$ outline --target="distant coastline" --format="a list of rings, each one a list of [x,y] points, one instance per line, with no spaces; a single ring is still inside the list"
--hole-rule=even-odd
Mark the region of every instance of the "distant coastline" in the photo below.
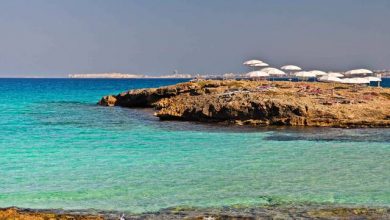
[[[35,79],[67,79],[65,78],[76,79],[78,78],[83,79],[192,79],[196,78],[205,79],[226,79],[239,78],[246,74],[242,73],[224,73],[214,74],[216,73],[210,74],[205,73],[203,74],[184,74],[176,73],[164,75],[155,75],[137,74],[121,73],[109,72],[107,73],[74,73],[65,75],[51,76],[37,74],[31,75],[8,75],[0,76],[0,78],[12,78]],[[390,78],[390,70],[374,70],[374,73],[379,74],[381,78]],[[294,78],[294,76],[288,76],[288,78]],[[274,76],[278,79],[279,77]],[[281,78],[286,77],[282,76]]]
[[[189,79],[194,78],[189,74],[176,74],[168,75],[156,76],[152,76],[136,74],[113,73],[112,73],[92,73],[88,74],[69,74],[68,77],[71,78],[103,78],[122,79],[131,79],[150,78],[176,78]]]

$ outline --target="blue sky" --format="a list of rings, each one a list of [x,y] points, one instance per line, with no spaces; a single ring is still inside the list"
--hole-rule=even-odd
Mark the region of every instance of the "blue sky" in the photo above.
[[[355,68],[390,69],[390,1],[384,0],[211,0],[88,0],[0,0],[0,76],[47,76],[52,77],[65,76],[70,73],[120,72],[156,75],[169,74],[175,69],[185,73],[217,73],[246,71],[241,64],[245,59],[258,58],[276,66],[287,64],[297,64],[307,69],[344,70]]]

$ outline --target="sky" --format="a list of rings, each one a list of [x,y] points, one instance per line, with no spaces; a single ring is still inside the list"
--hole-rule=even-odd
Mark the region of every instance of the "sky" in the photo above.
[[[248,70],[242,64],[245,60],[257,58],[277,67],[287,64],[296,64],[308,70],[315,69],[340,71],[355,68],[390,69],[390,0],[185,0],[9,0],[0,0],[0,77],[64,77],[72,73],[87,73],[116,72],[154,75],[171,74],[175,69],[182,73],[208,73],[244,72]]]

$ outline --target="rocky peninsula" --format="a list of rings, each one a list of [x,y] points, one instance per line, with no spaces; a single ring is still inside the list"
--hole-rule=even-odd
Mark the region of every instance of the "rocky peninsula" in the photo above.
[[[390,127],[390,89],[386,88],[313,82],[281,82],[234,80],[203,80],[199,81],[189,82],[157,88],[131,90],[115,95],[104,96],[97,104],[104,106],[118,106],[132,108],[154,108],[157,112],[154,114],[162,120],[176,120],[231,123],[242,125],[265,126],[304,126],[352,128],[359,127]]]

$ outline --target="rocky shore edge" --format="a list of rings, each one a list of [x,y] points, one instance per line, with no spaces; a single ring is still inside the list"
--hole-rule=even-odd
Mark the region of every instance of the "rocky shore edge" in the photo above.
[[[356,128],[367,127],[390,127],[390,88],[369,87],[312,82],[281,82],[234,80],[204,80],[194,82],[180,83],[175,85],[156,88],[132,90],[115,95],[104,96],[97,104],[104,106],[118,106],[130,108],[154,108],[156,111],[155,115],[162,120],[176,120],[210,122],[225,122],[242,125],[265,126],[302,126]]]
[[[219,209],[215,208],[202,209],[186,208],[172,208],[166,209],[156,212],[137,214],[105,211],[89,210],[71,210],[29,209],[13,207],[5,208],[0,208],[0,220],[14,219],[25,220],[48,220],[46,219],[67,220],[71,219],[78,220],[117,220],[122,217],[127,220],[135,220],[180,219],[196,220],[209,219],[220,220],[224,219],[228,220],[239,219],[245,220],[256,219],[344,219],[357,219],[361,220],[368,219],[390,219],[390,208],[382,207],[357,207],[313,206],[287,206],[285,207],[273,206],[267,207],[241,208],[228,207]]]

